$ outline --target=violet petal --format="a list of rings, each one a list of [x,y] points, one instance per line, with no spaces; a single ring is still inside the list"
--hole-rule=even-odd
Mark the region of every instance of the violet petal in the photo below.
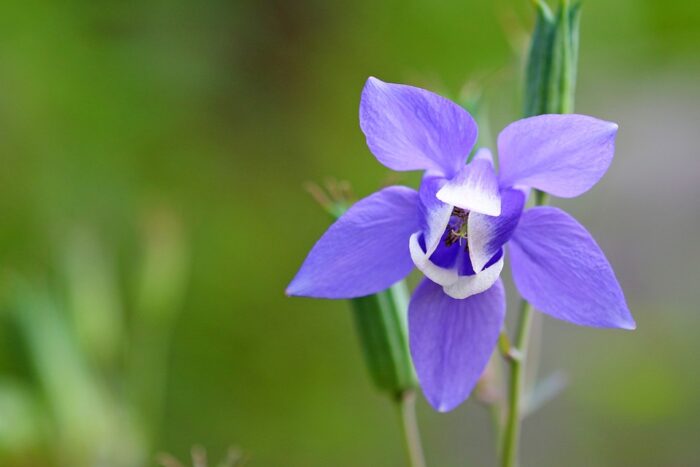
[[[420,215],[418,207],[418,193],[412,189],[400,186],[391,186],[360,200],[354,205],[326,231],[310,252],[296,276],[286,290],[288,295],[322,298],[351,298],[368,295],[386,289],[409,274],[413,267],[408,245],[411,234],[420,228]]]
[[[510,238],[517,225],[523,210],[525,196],[520,190],[508,189],[501,192],[502,202],[502,214],[496,217],[473,212],[469,213],[468,226],[468,241],[471,263],[474,271],[480,271]]]
[[[632,329],[636,327],[634,320],[629,311],[621,288],[610,265],[600,248],[585,228],[569,215],[556,207],[536,207],[525,211],[510,243],[511,262],[514,282],[520,294],[537,309],[556,318],[568,321],[578,325]]]
[[[498,136],[499,167],[502,187],[510,187],[521,185],[536,188],[556,196],[568,198],[577,196],[585,192],[598,182],[607,170],[613,158],[615,138],[618,128],[616,124],[587,116],[571,114],[569,115],[541,115],[516,121],[505,128]]]
[[[437,198],[446,203],[463,209],[493,216],[498,216],[501,212],[501,200],[499,190],[499,181],[492,164],[487,158],[480,156],[461,168],[459,172],[446,183],[437,193]]]
[[[429,403],[437,410],[443,412],[454,409],[468,397],[484,370],[496,345],[505,315],[505,293],[500,279],[487,291],[462,300],[456,300],[444,294],[441,287],[425,278],[414,292],[409,307],[409,337],[411,354],[421,386]]]
[[[376,78],[371,77],[367,81],[362,92],[360,107],[360,126],[366,137],[369,149],[382,164],[395,171],[422,170],[436,170],[450,179],[464,165],[476,140],[477,126],[470,114],[460,106],[443,97],[422,89],[410,86],[383,82]]]

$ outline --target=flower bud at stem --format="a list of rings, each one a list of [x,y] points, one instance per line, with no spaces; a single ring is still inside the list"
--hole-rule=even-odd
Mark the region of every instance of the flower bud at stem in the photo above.
[[[406,315],[408,300],[408,291],[405,283],[401,281],[385,291],[372,295],[351,300],[352,309],[357,332],[359,337],[368,370],[375,386],[379,389],[399,397],[406,390],[415,388],[417,384],[408,347]]]
[[[350,300],[355,325],[364,357],[365,363],[375,387],[390,396],[397,406],[402,427],[407,458],[411,467],[425,467],[425,463],[415,410],[415,390],[418,385],[408,346],[407,317],[409,294],[405,281],[402,280],[385,290],[375,294]],[[338,182],[330,180],[326,184],[325,189],[315,184],[310,183],[305,186],[317,202],[335,219],[341,217],[353,203],[350,187],[347,182]]]
[[[350,300],[356,330],[368,370],[373,383],[380,391],[386,391],[392,398],[401,399],[406,391],[417,388],[417,381],[409,352],[407,332],[407,312],[409,297],[408,289],[404,281],[400,281],[388,289],[375,294]],[[339,218],[352,204],[350,188],[347,182],[327,181],[325,188],[309,183],[306,187],[318,203],[335,219]]]
[[[578,2],[572,4],[567,0],[562,0],[559,9],[555,15],[543,0],[535,0],[535,10],[536,18],[525,73],[524,113],[525,117],[549,113],[569,113],[573,112],[578,57],[580,6]]]

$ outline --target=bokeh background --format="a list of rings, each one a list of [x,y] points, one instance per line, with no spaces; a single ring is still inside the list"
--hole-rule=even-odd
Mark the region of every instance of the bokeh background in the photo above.
[[[346,303],[285,298],[283,291],[311,246],[328,225],[328,218],[302,188],[304,183],[333,177],[349,181],[360,197],[386,182],[389,174],[367,151],[357,120],[360,89],[368,76],[418,85],[477,104],[486,139],[520,114],[522,54],[532,22],[531,2],[523,0],[355,0],[279,0],[98,2],[29,0],[0,2],[0,466],[154,466],[163,451],[184,460],[194,444],[206,446],[212,460],[223,459],[231,446],[240,446],[254,466],[400,466],[404,461],[394,407],[368,382]],[[639,327],[635,332],[584,329],[542,318],[540,374],[563,370],[570,384],[563,394],[525,421],[523,466],[700,466],[700,364],[700,246],[700,155],[697,148],[700,113],[700,3],[683,0],[587,0],[583,7],[577,111],[620,122],[616,159],[602,183],[578,200],[557,201],[590,229],[613,263]],[[493,440],[486,409],[471,400],[449,415],[435,413],[420,399],[419,412],[430,466],[494,465]],[[405,174],[398,182],[416,184],[416,174]]]

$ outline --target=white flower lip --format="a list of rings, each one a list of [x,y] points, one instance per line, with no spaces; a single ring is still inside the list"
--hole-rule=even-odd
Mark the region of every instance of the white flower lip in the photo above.
[[[483,292],[489,288],[497,281],[504,266],[504,258],[502,257],[495,263],[489,267],[473,275],[467,276],[460,276],[456,268],[449,269],[438,266],[431,261],[428,254],[423,250],[418,240],[421,232],[416,232],[410,237],[409,244],[409,248],[413,262],[420,271],[428,278],[432,281],[442,286],[445,293],[449,296],[456,299],[463,299],[476,294]]]

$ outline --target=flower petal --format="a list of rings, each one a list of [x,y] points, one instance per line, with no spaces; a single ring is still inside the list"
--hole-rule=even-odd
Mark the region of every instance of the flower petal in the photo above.
[[[613,158],[615,137],[619,126],[613,123],[582,115],[541,115],[514,122],[504,129],[498,137],[498,145],[501,187],[509,187],[523,185],[539,189],[556,196],[568,198],[577,196],[585,192],[598,182],[607,170]]]
[[[537,207],[528,210],[524,213],[510,243],[513,279],[521,295],[538,309],[556,318],[587,326],[634,329],[636,325],[628,309],[623,293],[611,267],[600,248],[583,226],[565,212],[553,207]]]
[[[424,176],[419,189],[420,204],[422,217],[422,222],[421,227],[424,235],[424,239],[428,256],[434,252],[449,222],[453,210],[453,206],[442,202],[436,197],[436,193],[445,185],[446,181],[443,177],[429,175]]]
[[[490,287],[497,280],[504,265],[503,257],[494,256],[486,268],[476,274],[470,268],[468,253],[457,245],[453,245],[450,252],[445,251],[445,258],[437,258],[426,253],[420,242],[420,233],[416,232],[410,237],[409,246],[410,254],[415,266],[430,280],[444,287],[444,292],[451,297],[458,299],[463,299],[482,292]],[[446,264],[442,264],[438,259],[443,259]]]
[[[455,299],[464,299],[483,292],[491,287],[498,279],[505,263],[502,255],[496,262],[476,274],[459,276],[455,282],[449,285],[444,287],[444,292],[449,296]]]
[[[286,291],[288,295],[322,298],[351,298],[373,294],[389,287],[409,274],[413,266],[408,247],[409,236],[420,228],[420,219],[418,205],[418,193],[412,189],[400,186],[386,188],[359,201],[334,223],[315,245]]]
[[[398,171],[434,169],[451,178],[464,164],[476,140],[477,126],[470,114],[461,107],[445,98],[425,90],[410,86],[383,82],[371,76],[367,81],[362,93],[360,108],[360,126],[366,136],[368,147],[381,163],[390,168]]]
[[[459,269],[455,266],[451,268],[447,268],[436,265],[430,260],[431,254],[426,252],[420,243],[420,231],[411,235],[409,242],[409,250],[411,258],[415,266],[427,277],[440,285],[447,286],[454,284],[459,279]]]
[[[467,165],[462,167],[459,172],[444,185],[437,193],[437,198],[446,203],[464,209],[497,217],[501,212],[501,202],[499,190],[499,182],[492,164],[489,160],[483,157],[475,158],[475,159]]]
[[[500,280],[486,291],[463,300],[456,300],[445,295],[439,285],[425,278],[416,289],[409,305],[409,334],[410,348],[419,381],[429,403],[437,410],[443,412],[452,410],[468,397],[484,370],[496,345],[505,315],[505,295],[503,286]]]
[[[500,216],[495,217],[473,212],[469,213],[468,226],[468,243],[471,262],[474,271],[480,271],[510,238],[517,225],[523,210],[525,196],[521,190],[507,189],[501,193],[502,212]]]

